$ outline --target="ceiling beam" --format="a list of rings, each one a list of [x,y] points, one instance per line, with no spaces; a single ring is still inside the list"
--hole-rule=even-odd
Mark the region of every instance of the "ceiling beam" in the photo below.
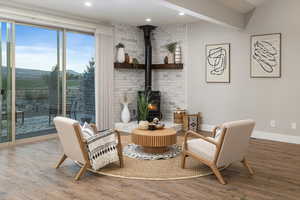
[[[203,20],[229,27],[240,29],[243,29],[245,26],[245,15],[225,6],[217,1],[209,0],[164,0],[159,2],[165,6],[179,11]]]

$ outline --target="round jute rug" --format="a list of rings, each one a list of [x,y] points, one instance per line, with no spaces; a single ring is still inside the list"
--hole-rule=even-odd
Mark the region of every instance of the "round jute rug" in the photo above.
[[[184,169],[181,168],[181,154],[175,158],[164,160],[141,160],[130,158],[124,155],[124,167],[119,169],[119,163],[113,163],[97,171],[89,169],[89,171],[103,175],[115,177],[131,179],[152,180],[175,180],[195,178],[209,175],[213,174],[210,168],[196,160],[191,158],[187,158],[186,163],[186,168]],[[122,136],[122,145],[124,146],[130,143],[130,136]],[[178,144],[181,145],[184,137],[180,136],[178,138]]]

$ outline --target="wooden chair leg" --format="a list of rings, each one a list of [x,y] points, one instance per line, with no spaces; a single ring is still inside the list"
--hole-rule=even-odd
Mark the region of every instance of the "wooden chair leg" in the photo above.
[[[77,174],[75,178],[76,181],[80,179],[80,178],[85,172],[88,166],[88,165],[89,164],[85,163]]]
[[[220,183],[224,185],[226,184],[225,179],[224,181],[223,177],[216,166],[210,166],[210,167],[217,178]]]
[[[187,155],[184,153],[182,153],[181,167],[182,168],[184,169],[185,168],[186,160]]]
[[[64,153],[63,155],[58,163],[55,167],[56,169],[60,167],[60,165],[64,162],[67,157]]]
[[[121,144],[118,144],[118,154],[120,166],[120,168],[123,168],[124,166],[124,162],[122,148]]]
[[[248,170],[251,175],[254,175],[254,171],[253,170],[250,166],[245,157],[241,162],[243,163],[243,164]]]

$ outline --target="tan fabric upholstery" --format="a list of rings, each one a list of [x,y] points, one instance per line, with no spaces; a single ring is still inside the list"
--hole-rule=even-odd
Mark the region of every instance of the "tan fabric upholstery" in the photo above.
[[[249,144],[249,140],[255,125],[255,122],[252,120],[239,120],[241,121],[228,122],[223,124],[222,127],[223,129],[226,128],[226,133],[224,133],[225,135],[217,161],[216,165],[219,167],[227,165],[237,161],[242,161],[245,156]]]
[[[64,154],[71,159],[75,161],[78,161],[82,163],[85,163],[83,153],[80,147],[80,144],[76,135],[75,129],[74,128],[74,124],[78,124],[80,123],[76,121],[68,118],[62,117],[55,117],[54,119],[54,123],[58,133],[58,135],[64,151]]]
[[[187,147],[188,151],[190,151],[202,157],[207,160],[212,161],[213,161],[215,154],[216,150],[216,146],[215,145],[208,142],[204,140],[200,139],[192,139],[187,141]]]
[[[254,120],[242,120],[238,121],[224,123],[222,126],[218,126],[213,129],[214,138],[204,136],[198,133],[192,131],[188,131],[185,135],[182,156],[181,168],[185,168],[186,158],[188,155],[200,161],[210,167],[213,172],[221,184],[226,184],[226,182],[222,176],[218,168],[226,166],[234,162],[242,162],[243,164],[248,170],[251,175],[255,174],[254,173],[250,166],[245,157],[246,155],[250,137],[254,128],[255,124]],[[196,137],[200,139],[196,139],[188,140],[189,137]]]

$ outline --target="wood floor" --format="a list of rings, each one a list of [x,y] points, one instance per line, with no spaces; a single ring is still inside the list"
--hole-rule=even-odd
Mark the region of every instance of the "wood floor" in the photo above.
[[[153,199],[157,200],[164,199],[180,199],[189,200],[193,199],[202,200],[269,200],[273,199],[284,200],[300,200],[300,145],[289,144],[259,140],[252,140],[248,158],[256,173],[252,179],[246,169],[240,164],[235,164],[221,173],[228,182],[225,186],[218,183],[214,176],[210,176],[187,180],[175,181],[151,181],[129,180],[96,175],[89,173],[82,178],[78,183],[72,179],[79,168],[70,161],[65,162],[60,169],[56,170],[54,166],[61,155],[61,149],[56,138],[48,141],[24,145],[0,150],[0,200],[103,200],[117,199],[120,200],[144,200]]]

